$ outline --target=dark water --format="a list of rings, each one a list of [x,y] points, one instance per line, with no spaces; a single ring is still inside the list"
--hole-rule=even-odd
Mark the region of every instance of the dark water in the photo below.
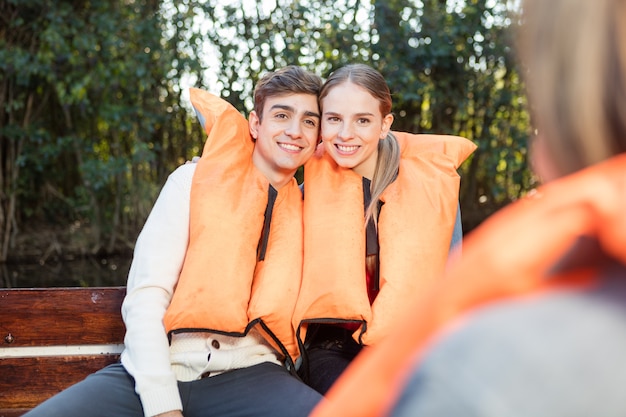
[[[125,285],[131,261],[131,257],[112,257],[110,258],[83,258],[70,261],[27,264],[0,264],[0,287],[9,288],[54,287],[77,287],[118,286]]]

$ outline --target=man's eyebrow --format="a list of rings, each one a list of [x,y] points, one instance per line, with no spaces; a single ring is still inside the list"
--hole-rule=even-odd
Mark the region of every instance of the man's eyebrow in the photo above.
[[[296,113],[296,111],[294,107],[286,105],[280,104],[274,104],[270,109],[270,111],[277,109],[279,109],[287,111],[292,113]],[[305,112],[305,116],[312,117],[320,118],[320,114],[316,112],[306,111]]]
[[[320,114],[316,112],[306,111],[305,114],[305,116],[320,118]]]
[[[291,106],[280,104],[274,104],[270,109],[270,110],[281,109],[286,111],[295,112],[295,109]]]

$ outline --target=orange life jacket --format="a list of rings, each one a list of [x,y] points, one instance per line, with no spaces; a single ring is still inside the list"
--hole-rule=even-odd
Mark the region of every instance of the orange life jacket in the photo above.
[[[455,136],[435,135],[417,135],[401,132],[393,132],[399,142],[401,153],[398,176],[386,189],[380,198],[383,202],[378,221],[379,253],[379,293],[371,306],[366,287],[365,248],[366,242],[362,180],[353,170],[339,167],[323,149],[323,145],[305,165],[304,172],[305,201],[304,206],[304,256],[303,279],[293,324],[297,329],[302,322],[354,321],[364,323],[352,337],[366,345],[375,344],[386,336],[392,323],[398,319],[401,311],[432,284],[443,272],[447,259],[458,206],[459,176],[456,169],[477,147],[469,140]]]
[[[268,200],[269,182],[252,163],[253,142],[250,136],[248,122],[235,108],[225,101],[205,91],[191,89],[191,101],[208,135],[202,156],[199,161],[192,182],[190,201],[190,233],[188,250],[172,300],[163,320],[168,332],[205,330],[243,336],[255,324],[262,323],[259,327],[271,344],[294,360],[299,355],[291,320],[300,284],[302,261],[302,195],[295,179],[278,191],[271,218],[269,238],[264,261],[257,261],[257,251],[264,224],[264,217]]]
[[[407,380],[411,364],[422,356],[430,341],[450,323],[472,309],[489,302],[507,297],[530,295],[538,292],[576,287],[583,288],[597,283],[597,271],[590,268],[562,271],[554,268],[582,236],[594,237],[607,255],[626,265],[626,153],[543,186],[537,193],[508,206],[492,216],[464,240],[462,258],[455,263],[432,291],[416,300],[385,341],[358,356],[328,393],[327,399],[314,410],[311,417],[343,416],[368,417],[386,415]]]

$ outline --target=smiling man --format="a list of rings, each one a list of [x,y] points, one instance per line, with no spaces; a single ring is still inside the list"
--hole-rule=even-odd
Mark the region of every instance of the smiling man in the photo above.
[[[254,164],[270,181],[274,187],[279,188],[292,181],[295,171],[311,157],[318,139],[320,115],[318,111],[312,111],[318,107],[316,96],[301,94],[284,96],[268,97],[266,102],[262,105],[254,106],[258,109],[250,113],[250,132],[256,143],[252,158]]]
[[[227,102],[204,91],[193,89],[190,95],[192,103],[208,135],[202,156],[197,164],[185,164],[170,175],[137,241],[122,313],[127,330],[121,363],[103,369],[34,409],[28,416],[204,416],[306,416],[322,397],[295,377],[294,363],[299,353],[291,319],[300,283],[302,263],[302,195],[294,176],[296,170],[310,158],[318,141],[320,116],[317,97],[321,84],[321,78],[298,67],[291,66],[266,75],[255,87],[255,107],[247,120]]]

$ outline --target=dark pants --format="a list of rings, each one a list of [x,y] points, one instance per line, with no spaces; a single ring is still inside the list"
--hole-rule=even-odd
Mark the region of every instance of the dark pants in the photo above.
[[[306,344],[307,348],[304,369],[301,369],[301,377],[307,384],[318,392],[324,395],[341,374],[361,350],[362,346],[357,343],[351,336],[353,331],[332,325],[316,325],[310,327]]]
[[[283,368],[273,363],[264,363],[251,367],[232,371],[212,377],[190,382],[178,382],[185,417],[225,416],[286,417],[306,417],[322,397],[289,373]],[[144,414],[139,398],[134,389],[134,380],[120,363],[107,367],[91,375],[82,381],[46,401],[25,415],[29,417],[142,417]]]

